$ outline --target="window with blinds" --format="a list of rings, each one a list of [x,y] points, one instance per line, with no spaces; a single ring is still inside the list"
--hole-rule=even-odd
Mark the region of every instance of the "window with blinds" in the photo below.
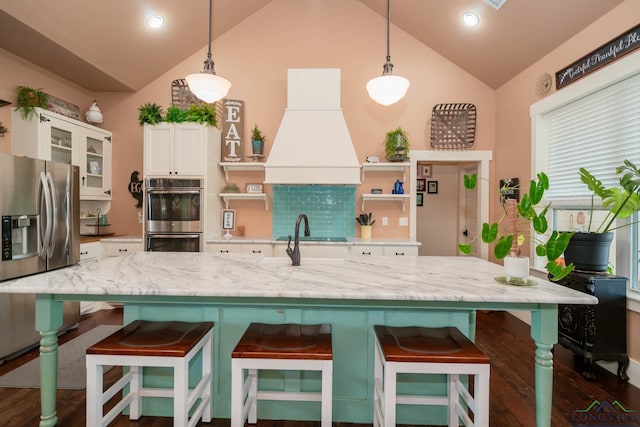
[[[585,185],[580,181],[578,169],[583,166],[607,186],[615,184],[619,178],[615,173],[615,168],[623,163],[625,158],[640,166],[640,73],[542,115],[543,127],[546,139],[546,169],[550,182],[550,188],[546,195],[548,200],[564,200],[569,201],[590,198],[591,194]]]

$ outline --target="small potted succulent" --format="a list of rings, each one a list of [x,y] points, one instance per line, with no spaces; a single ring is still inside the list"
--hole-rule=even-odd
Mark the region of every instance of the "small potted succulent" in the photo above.
[[[518,285],[526,283],[525,279],[529,270],[528,258],[520,256],[520,247],[525,242],[527,234],[536,245],[535,250],[537,255],[547,258],[546,268],[554,280],[559,280],[569,274],[575,267],[571,264],[565,266],[557,261],[563,254],[573,233],[553,231],[545,238],[548,228],[546,216],[549,206],[539,207],[545,191],[549,188],[548,176],[544,173],[539,173],[536,179],[530,181],[529,191],[520,195],[520,201],[504,196],[512,193],[517,187],[510,184],[506,184],[498,189],[503,211],[502,215],[495,223],[483,223],[480,236],[483,243],[494,244],[493,252],[496,259],[504,259],[507,283]],[[467,190],[475,190],[477,183],[477,175],[464,175],[464,185]],[[475,236],[471,242],[461,243],[457,247],[462,254],[470,254],[472,249],[472,243],[479,236]],[[531,232],[532,227],[537,235]],[[522,270],[518,273],[514,271],[518,269]]]
[[[407,161],[409,158],[409,140],[406,131],[399,127],[386,133],[385,144],[385,155],[387,160],[391,162]]]
[[[264,151],[264,144],[265,138],[261,131],[256,124],[252,130],[252,150],[254,155],[262,155]]]

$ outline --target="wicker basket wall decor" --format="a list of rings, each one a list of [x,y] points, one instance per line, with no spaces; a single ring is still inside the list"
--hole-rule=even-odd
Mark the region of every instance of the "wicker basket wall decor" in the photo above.
[[[432,110],[431,133],[430,143],[433,148],[445,149],[450,149],[471,148],[475,140],[476,122],[476,109],[475,104],[465,103],[436,104]]]
[[[171,88],[171,93],[172,105],[178,107],[182,109],[187,109],[192,104],[200,105],[202,101],[197,98],[190,90],[188,85],[185,79],[177,79],[172,81]]]

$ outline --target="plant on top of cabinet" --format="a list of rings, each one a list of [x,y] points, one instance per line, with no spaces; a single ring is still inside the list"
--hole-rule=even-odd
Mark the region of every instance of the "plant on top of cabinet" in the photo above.
[[[252,130],[252,150],[254,155],[261,155],[263,154],[265,138],[261,131],[256,124],[255,124]]]
[[[147,102],[142,105],[138,108],[139,116],[138,115],[140,125],[147,123],[152,125],[159,123],[163,121],[163,110],[161,106],[156,103],[151,103]]]
[[[5,126],[4,127],[1,121],[0,124],[0,137],[6,136],[5,135],[8,130]]]
[[[29,119],[36,116],[35,108],[48,108],[49,96],[40,89],[36,89],[25,86],[17,86],[18,91],[17,104],[17,110],[19,110],[24,119]]]
[[[387,132],[385,142],[385,151],[386,159],[392,162],[405,161],[409,159],[409,140],[406,131],[399,127],[394,130]]]
[[[207,125],[213,127],[217,127],[217,120],[216,115],[215,104],[202,103],[199,106],[195,104],[191,104],[187,111],[187,121]]]
[[[187,110],[184,110],[179,107],[175,106],[170,106],[167,110],[164,121],[170,123],[179,123],[187,121]]]

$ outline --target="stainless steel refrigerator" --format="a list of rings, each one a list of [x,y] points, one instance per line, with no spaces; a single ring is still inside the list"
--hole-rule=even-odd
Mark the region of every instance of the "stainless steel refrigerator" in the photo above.
[[[77,166],[4,154],[0,154],[0,208],[2,235],[0,270],[0,281],[43,272],[79,263],[79,170]],[[38,344],[40,337],[35,330],[35,296],[26,294],[0,294],[0,363]],[[79,321],[79,302],[65,303],[62,331],[75,327]]]

